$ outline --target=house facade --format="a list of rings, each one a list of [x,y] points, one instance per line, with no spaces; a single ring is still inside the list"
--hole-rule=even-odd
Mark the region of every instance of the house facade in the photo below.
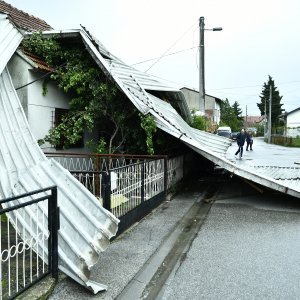
[[[51,72],[51,69],[47,65],[40,61],[38,62],[34,61],[32,56],[24,54],[21,50],[17,50],[8,63],[8,67],[12,80],[14,86],[18,95],[32,132],[36,140],[43,139],[48,133],[50,129],[54,128],[58,121],[58,118],[69,109],[69,103],[70,97],[59,88],[49,77],[45,77],[46,72]],[[40,146],[45,151],[49,151],[54,150],[53,146],[46,143]],[[46,92],[42,92],[46,86]],[[45,78],[47,78],[47,82],[45,83]]]
[[[222,100],[216,97],[209,95],[205,94],[205,113],[206,115],[210,120],[212,124],[218,125],[220,121],[220,108]],[[191,111],[195,110],[194,111],[202,113],[204,115],[204,102],[199,100],[199,92],[196,90],[185,87],[184,87],[180,89],[183,93],[186,99],[188,106]]]
[[[300,135],[300,106],[299,108],[292,110],[294,111],[289,112],[284,115],[285,126],[285,130],[284,134],[288,137],[299,137]]]

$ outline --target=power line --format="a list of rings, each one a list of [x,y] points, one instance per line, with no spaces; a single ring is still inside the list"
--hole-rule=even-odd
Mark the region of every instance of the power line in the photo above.
[[[194,28],[195,23],[195,21],[181,36],[166,50],[152,65],[144,72],[148,72],[155,64],[159,62],[159,61],[162,57],[166,56],[166,53],[174,47],[178,41],[182,39],[193,26]]]
[[[211,90],[218,90],[233,89],[246,88],[253,87],[264,86],[261,84],[259,85],[255,85],[245,86],[229,87],[222,88],[212,89],[208,89]],[[282,85],[296,83],[300,83],[300,81],[289,81],[291,82],[277,83],[276,84],[278,88],[278,85]]]
[[[169,56],[183,52],[188,51],[193,49],[198,48],[198,46],[196,47],[197,46],[189,48],[188,48],[176,51],[177,52],[173,52],[165,55],[161,57],[157,57],[155,58],[149,59],[136,63],[132,64],[131,66],[137,65],[140,64],[154,60],[156,60],[158,58],[162,58],[168,56]]]

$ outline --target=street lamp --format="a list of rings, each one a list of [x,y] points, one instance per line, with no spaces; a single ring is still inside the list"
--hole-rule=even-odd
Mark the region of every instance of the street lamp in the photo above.
[[[201,101],[204,105],[203,110],[205,114],[205,80],[204,53],[204,30],[217,31],[222,31],[222,27],[217,27],[210,29],[205,29],[204,26],[205,26],[204,21],[204,17],[200,17],[199,22],[200,33],[199,52],[199,101],[200,101],[199,105],[200,111],[201,109]]]

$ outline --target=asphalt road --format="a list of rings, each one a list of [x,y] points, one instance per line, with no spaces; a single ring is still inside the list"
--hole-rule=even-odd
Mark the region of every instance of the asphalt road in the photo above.
[[[214,203],[206,220],[188,252],[184,261],[168,280],[158,299],[223,299],[300,299],[300,235],[299,231],[300,225],[300,200],[283,195],[274,194],[260,195],[256,194],[250,195],[231,196],[222,198],[222,192]]]
[[[237,299],[300,299],[300,199],[277,193],[265,189],[260,193],[238,177],[226,177],[224,182],[215,182],[215,188],[212,197],[207,197],[204,187],[208,185],[202,181],[196,181],[191,185],[187,186],[171,201],[166,202],[136,225],[116,239],[101,256],[99,261],[92,271],[93,280],[109,285],[108,290],[94,295],[70,279],[65,279],[58,284],[49,299],[114,299],[123,300],[152,299],[181,300],[214,299],[218,300]],[[268,165],[281,164],[285,166],[295,166],[295,162],[300,160],[300,150],[265,144],[262,139],[254,139],[253,151],[245,152],[244,159],[236,163]],[[234,142],[227,152],[228,159],[234,159],[235,146]]]

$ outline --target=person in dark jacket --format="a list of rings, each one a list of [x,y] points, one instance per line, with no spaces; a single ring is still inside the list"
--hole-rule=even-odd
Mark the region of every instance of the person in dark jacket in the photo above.
[[[246,137],[245,132],[246,131],[242,128],[240,132],[237,136],[236,139],[238,147],[238,149],[236,153],[234,154],[237,155],[240,153],[240,158],[242,158],[243,152],[243,148],[245,141]]]
[[[246,147],[246,151],[249,151],[248,149],[250,145],[250,151],[254,151],[253,150],[252,147],[253,143],[253,139],[252,132],[250,131],[248,131],[246,135],[246,145],[247,143]]]

